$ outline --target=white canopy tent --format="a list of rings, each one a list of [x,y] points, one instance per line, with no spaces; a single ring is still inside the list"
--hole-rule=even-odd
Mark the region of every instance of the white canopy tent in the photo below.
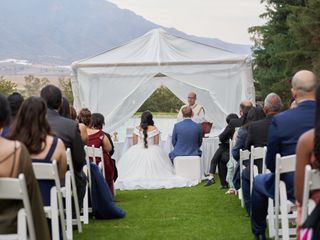
[[[78,110],[83,107],[87,107],[93,112],[100,112],[106,117],[106,131],[113,131],[127,121],[139,108],[148,97],[161,85],[168,87],[179,99],[185,102],[189,91],[197,92],[197,102],[204,106],[207,120],[214,123],[214,127],[221,128],[225,125],[225,118],[230,112],[239,112],[239,104],[242,99],[247,98],[254,101],[255,95],[252,76],[251,62],[249,57],[235,54],[228,51],[195,42],[172,35],[161,29],[155,29],[136,39],[122,46],[107,51],[94,57],[78,61],[72,64],[73,73],[72,84],[75,108]]]

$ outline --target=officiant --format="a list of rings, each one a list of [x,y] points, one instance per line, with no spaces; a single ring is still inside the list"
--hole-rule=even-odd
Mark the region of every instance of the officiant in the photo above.
[[[210,132],[212,127],[212,123],[206,121],[205,116],[205,112],[204,107],[197,103],[196,102],[197,97],[195,92],[190,92],[188,95],[188,104],[181,107],[177,117],[177,121],[179,122],[183,120],[182,111],[183,108],[187,106],[188,106],[192,109],[193,113],[193,115],[192,120],[197,123],[201,125],[201,128],[202,136],[205,136],[205,134]]]
[[[187,106],[191,107],[193,114],[192,120],[197,123],[201,123],[206,122],[205,117],[205,111],[203,107],[199,104],[196,103],[196,101],[197,97],[195,92],[190,92],[188,95],[188,104],[182,106],[179,111],[177,118],[178,123],[179,122],[183,120],[182,109]]]

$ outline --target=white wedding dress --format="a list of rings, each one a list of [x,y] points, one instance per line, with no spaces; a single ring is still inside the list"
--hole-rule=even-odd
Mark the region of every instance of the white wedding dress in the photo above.
[[[199,180],[192,179],[188,179],[174,175],[174,170],[171,162],[169,158],[159,146],[154,144],[154,137],[160,134],[158,129],[155,129],[149,132],[147,138],[148,144],[148,148],[144,148],[143,132],[135,128],[134,134],[138,136],[138,143],[128,149],[117,163],[118,177],[115,183],[115,188],[123,190],[144,189],[176,188],[177,187],[189,187],[197,184]]]

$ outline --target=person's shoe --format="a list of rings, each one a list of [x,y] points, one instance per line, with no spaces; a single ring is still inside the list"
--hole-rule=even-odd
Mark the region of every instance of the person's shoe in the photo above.
[[[236,190],[231,188],[226,192],[224,193],[227,195],[236,195]]]
[[[265,234],[258,234],[260,235],[255,235],[255,240],[266,240],[266,238]]]
[[[215,183],[215,179],[213,179],[215,178],[208,180],[206,184],[203,186],[207,187],[214,184]]]

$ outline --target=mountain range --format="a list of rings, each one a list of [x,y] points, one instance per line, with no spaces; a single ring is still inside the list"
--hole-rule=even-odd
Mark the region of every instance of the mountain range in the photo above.
[[[162,27],[149,21],[129,10],[121,9],[116,5],[105,0],[0,0],[0,7],[1,11],[0,18],[0,60],[7,59],[24,59],[33,63],[37,63],[61,65],[69,65],[74,61],[92,56],[125,43],[144,34],[152,29]],[[225,42],[216,38],[204,38],[196,36],[188,35],[176,29],[175,28],[162,28],[175,35],[224,49],[237,53],[244,54],[251,54],[250,45],[235,44]]]

